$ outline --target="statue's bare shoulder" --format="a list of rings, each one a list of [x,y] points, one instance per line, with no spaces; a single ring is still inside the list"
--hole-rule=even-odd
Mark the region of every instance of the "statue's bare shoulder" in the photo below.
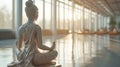
[[[36,31],[41,31],[41,27],[39,25],[35,24],[34,23]]]

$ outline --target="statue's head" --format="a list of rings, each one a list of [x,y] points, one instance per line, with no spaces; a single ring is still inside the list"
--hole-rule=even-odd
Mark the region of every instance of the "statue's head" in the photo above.
[[[30,20],[37,20],[38,16],[38,7],[37,9],[36,5],[34,5],[32,0],[28,0],[26,3],[25,11],[27,16]]]

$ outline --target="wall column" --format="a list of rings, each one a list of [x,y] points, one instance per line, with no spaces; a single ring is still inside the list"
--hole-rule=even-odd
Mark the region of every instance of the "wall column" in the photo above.
[[[82,33],[85,29],[85,7],[83,7],[83,30]]]
[[[14,13],[15,11],[15,17],[14,17],[16,25],[16,28],[15,26],[16,29],[15,28],[16,31],[16,39],[18,39],[18,30],[19,28],[22,24],[22,0],[13,0],[14,2],[13,3],[14,5],[13,6],[15,10]],[[17,59],[16,55],[17,51],[16,50],[16,46],[14,46],[13,49],[13,61],[15,61],[17,60],[16,57]]]
[[[96,31],[98,32],[99,27],[98,26],[98,21],[99,23],[98,18],[98,12],[96,15]]]
[[[17,6],[16,9],[16,37],[18,37],[18,30],[19,28],[22,24],[22,0],[17,0],[16,3],[17,3],[16,6]]]
[[[43,31],[45,28],[45,0],[43,0]]]
[[[12,29],[15,30],[15,0],[11,0],[13,1],[12,4],[13,2],[12,7],[13,8],[12,11],[13,9],[12,14],[12,18],[13,16],[12,21]]]
[[[56,16],[57,18],[56,13],[56,0],[52,0],[52,5],[53,3],[52,8],[52,29],[53,37],[53,41],[57,40],[56,39],[56,34],[57,36],[56,29],[56,21],[57,19]]]
[[[74,34],[74,10],[75,6],[74,1],[72,1],[72,34]]]

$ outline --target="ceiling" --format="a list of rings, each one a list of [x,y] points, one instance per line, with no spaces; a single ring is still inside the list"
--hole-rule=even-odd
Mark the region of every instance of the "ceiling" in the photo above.
[[[73,0],[75,3],[83,6],[86,8],[87,8],[93,11],[106,16],[112,16],[110,15],[120,16],[120,0]]]

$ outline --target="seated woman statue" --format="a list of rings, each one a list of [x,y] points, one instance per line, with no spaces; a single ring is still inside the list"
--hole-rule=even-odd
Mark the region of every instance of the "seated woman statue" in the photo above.
[[[38,66],[44,64],[51,63],[51,61],[57,57],[57,51],[54,50],[55,46],[55,41],[53,44],[51,47],[51,48],[46,46],[42,44],[42,37],[41,30],[40,26],[39,26],[33,22],[35,22],[36,19],[37,21],[38,15],[38,9],[33,3],[33,1],[29,0],[26,3],[26,9],[25,7],[26,14],[28,18],[28,19],[27,23],[23,24],[19,29],[19,34],[17,42],[17,47],[19,51],[19,54],[17,56],[18,61],[17,63],[13,63],[14,65],[14,67],[31,67],[30,65],[34,66]],[[48,52],[44,53],[40,52],[39,48],[40,49],[44,50],[48,50]],[[22,50],[23,45],[22,47],[22,42],[24,42],[24,47]],[[9,65],[8,67],[10,67]]]

